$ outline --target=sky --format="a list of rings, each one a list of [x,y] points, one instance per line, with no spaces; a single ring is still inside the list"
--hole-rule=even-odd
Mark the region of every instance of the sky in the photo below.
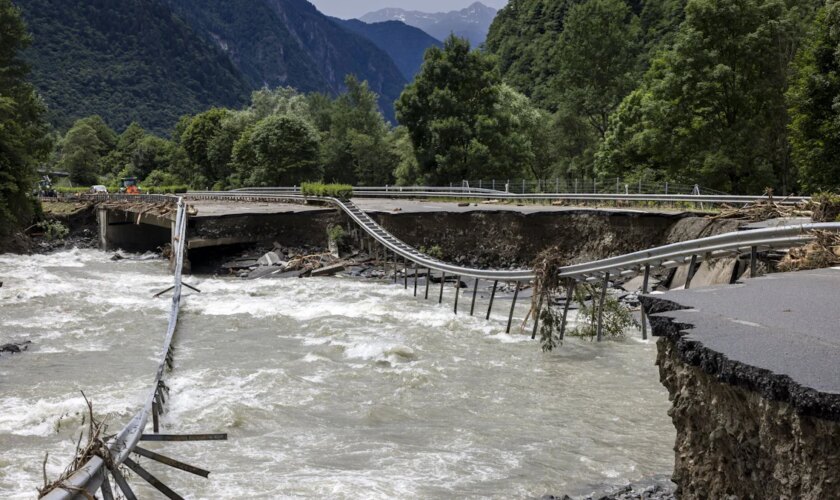
[[[328,15],[341,18],[357,18],[369,12],[390,7],[427,12],[443,12],[462,9],[472,4],[476,0],[309,0],[322,12]],[[499,9],[506,4],[508,0],[480,0],[483,4]]]

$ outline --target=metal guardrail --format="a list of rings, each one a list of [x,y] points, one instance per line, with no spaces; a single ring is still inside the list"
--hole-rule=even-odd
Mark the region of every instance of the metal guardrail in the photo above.
[[[456,198],[493,199],[528,202],[565,201],[595,202],[674,203],[723,204],[739,205],[750,204],[768,200],[767,195],[680,194],[644,194],[622,193],[535,193],[521,194],[489,189],[466,187],[444,187],[410,186],[406,187],[394,186],[392,187],[353,187],[353,196],[359,198]],[[300,194],[300,189],[296,187],[266,187],[262,188],[245,188],[231,191],[235,193],[286,194]],[[799,197],[774,197],[774,202],[785,205],[793,205],[809,201],[810,197],[797,196]]]
[[[647,265],[654,267],[672,267],[680,265],[693,256],[697,256],[698,261],[756,247],[761,249],[784,248],[805,243],[813,239],[812,230],[840,231],[840,223],[822,223],[742,231],[671,244],[642,251],[587,263],[568,266],[561,269],[561,276],[583,280],[590,280],[607,272],[629,274],[640,272],[641,268]],[[264,189],[256,191],[190,193],[186,196],[208,199],[280,201],[319,201],[337,206],[370,236],[392,252],[420,266],[449,274],[490,280],[527,282],[535,278],[532,270],[491,270],[470,268],[449,264],[424,254],[403,242],[384,229],[369,216],[351,202],[325,197],[306,197],[292,193],[276,194]],[[756,197],[729,197],[747,201]]]
[[[49,500],[70,500],[76,498],[93,497],[106,480],[106,468],[111,468],[123,464],[136,447],[147,424],[152,411],[157,411],[157,399],[162,383],[165,367],[172,354],[171,349],[180,309],[182,285],[182,274],[184,259],[187,210],[183,198],[168,196],[166,202],[177,203],[177,213],[175,219],[175,244],[173,248],[175,259],[173,295],[166,334],[160,359],[151,389],[145,399],[142,407],[129,422],[107,445],[111,458],[111,464],[107,465],[101,457],[94,456],[86,463],[62,483],[60,487],[53,490],[42,498]],[[159,197],[164,195],[94,195],[102,199],[120,199],[124,196],[133,200],[142,199],[159,201]]]

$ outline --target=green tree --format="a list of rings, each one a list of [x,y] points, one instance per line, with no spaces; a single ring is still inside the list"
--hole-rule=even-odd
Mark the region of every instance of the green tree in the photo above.
[[[840,55],[837,49],[840,44],[840,3],[830,0],[818,15],[813,32],[797,60],[797,75],[788,95],[791,115],[790,134],[793,159],[798,170],[798,178],[802,189],[811,193],[823,190],[836,190],[840,187],[840,122]]]
[[[286,115],[272,115],[262,120],[245,131],[237,141],[233,149],[233,156],[240,182],[250,186],[282,186],[297,185],[305,181],[319,180],[323,174],[319,164],[319,144],[317,132],[305,121],[295,117]]]
[[[369,89],[367,82],[360,82],[355,76],[349,75],[344,79],[348,90],[330,104],[327,118],[322,116],[317,121],[326,127],[323,131],[323,147],[324,177],[326,181],[352,184],[373,185],[389,184],[393,182],[393,172],[397,165],[399,158],[392,148],[392,143],[389,139],[390,128],[379,110],[377,103],[378,96]]]
[[[0,235],[7,235],[32,218],[34,205],[29,196],[33,189],[36,166],[47,157],[50,146],[45,124],[42,120],[44,109],[32,86],[26,82],[28,67],[19,57],[19,52],[29,44],[30,39],[18,10],[10,0],[0,0],[0,78]]]
[[[196,166],[196,171],[192,177],[191,184],[200,187],[210,187],[216,183],[225,181],[232,172],[232,167],[231,163],[234,144],[239,137],[239,132],[225,126],[225,122],[232,114],[230,110],[214,108],[192,118],[179,140],[191,163]]]
[[[104,147],[102,141],[98,138],[96,130],[86,123],[77,122],[75,126],[68,131],[61,144],[61,154],[58,167],[70,173],[70,180],[76,185],[87,185],[96,184],[98,179],[98,167]]]
[[[607,129],[609,117],[624,97],[635,88],[638,78],[641,30],[638,19],[622,0],[590,0],[570,8],[565,19],[565,26],[552,57],[557,64],[556,73],[551,83],[549,107],[555,109],[562,105],[586,120],[599,136],[603,137]]]
[[[759,192],[785,175],[787,148],[783,134],[787,118],[783,111],[789,64],[798,35],[798,26],[783,3],[777,0],[689,0],[684,21],[672,47],[654,60],[640,88],[627,97],[614,115],[597,159],[597,166],[602,173],[624,175],[631,171],[661,177],[693,182],[735,193]]]
[[[422,69],[413,83],[407,86],[396,105],[398,121],[408,129],[417,157],[420,174],[426,182],[441,183],[481,177],[515,177],[522,174],[521,158],[523,153],[516,142],[506,140],[513,127],[512,117],[504,111],[501,98],[503,86],[493,57],[470,49],[469,42],[453,36],[446,40],[443,49],[433,48],[427,51]]]
[[[173,149],[173,145],[165,139],[152,135],[147,135],[137,142],[131,155],[131,163],[137,176],[145,179],[149,174],[156,170],[161,170],[165,171],[169,168]]]

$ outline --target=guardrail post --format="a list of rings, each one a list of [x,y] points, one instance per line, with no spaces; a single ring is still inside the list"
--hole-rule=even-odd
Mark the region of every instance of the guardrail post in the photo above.
[[[396,252],[394,252],[394,258],[393,262],[394,266],[394,275],[393,279],[395,284],[397,283],[398,275],[398,256]]]
[[[152,406],[153,428],[153,433],[159,433],[159,404],[156,397],[153,400]]]
[[[454,305],[454,314],[456,314],[457,316],[458,310],[458,306],[460,291],[460,275],[456,276],[456,291]]]
[[[407,260],[404,256],[403,260],[404,268],[404,289],[408,289],[408,283]]]
[[[136,496],[131,489],[118,467],[109,464],[107,466],[109,470],[114,478],[115,482],[127,500],[137,500]]]
[[[494,281],[488,308],[486,316],[486,319],[489,320],[491,313],[494,301],[497,288],[498,284],[498,280]]]
[[[535,312],[534,319],[534,324],[532,332],[532,336],[531,339],[534,340],[538,329],[539,322],[539,318],[541,310],[543,303],[543,297],[541,294],[540,297],[537,308]]]
[[[695,269],[697,262],[697,254],[692,254],[690,262],[688,272],[684,289],[688,290],[690,288],[691,282],[693,278],[695,273]]]
[[[647,340],[647,322],[646,317],[643,306],[642,307],[640,303],[640,315],[642,335],[643,340]],[[648,263],[645,267],[642,289],[643,295],[648,293],[649,284],[650,266]]]
[[[757,273],[757,247],[752,245],[750,255],[750,278],[755,278]]]
[[[515,284],[515,290],[511,306],[508,320],[506,329],[506,333],[510,333],[511,326],[512,322],[512,318],[514,313],[515,307],[517,301],[519,290],[519,284],[518,280]]]
[[[572,280],[569,285],[567,289],[566,300],[564,306],[563,314],[561,322],[559,338],[561,341],[564,339],[568,313],[574,294],[577,281]]]
[[[443,303],[442,302],[443,293],[446,275],[446,273],[442,271],[441,282],[441,283],[439,295],[439,304]]]
[[[608,271],[604,276],[604,277],[599,304],[598,316],[597,331],[597,341],[600,342],[602,341],[603,333],[603,323],[604,307],[606,295],[606,291],[608,286],[610,275]]]
[[[431,269],[427,268],[425,283],[425,299],[428,300],[431,274]]]
[[[107,474],[103,472],[102,474],[103,478],[103,481],[100,487],[100,490],[102,494],[103,500],[114,500],[113,492]]]
[[[417,296],[417,292],[418,272],[418,267],[416,263],[414,263],[414,273],[413,294],[415,298]]]
[[[474,282],[472,298],[471,306],[470,311],[470,316],[473,316],[474,312],[477,293],[478,288],[479,278],[475,278]]]

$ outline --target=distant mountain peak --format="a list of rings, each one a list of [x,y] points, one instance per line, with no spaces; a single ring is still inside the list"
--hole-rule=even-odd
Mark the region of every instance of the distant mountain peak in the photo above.
[[[464,9],[445,12],[430,13],[399,8],[385,8],[363,15],[360,20],[367,23],[375,23],[395,20],[420,29],[439,40],[443,40],[453,33],[458,36],[468,39],[473,46],[478,46],[485,41],[490,26],[498,11],[480,2],[475,2]]]

